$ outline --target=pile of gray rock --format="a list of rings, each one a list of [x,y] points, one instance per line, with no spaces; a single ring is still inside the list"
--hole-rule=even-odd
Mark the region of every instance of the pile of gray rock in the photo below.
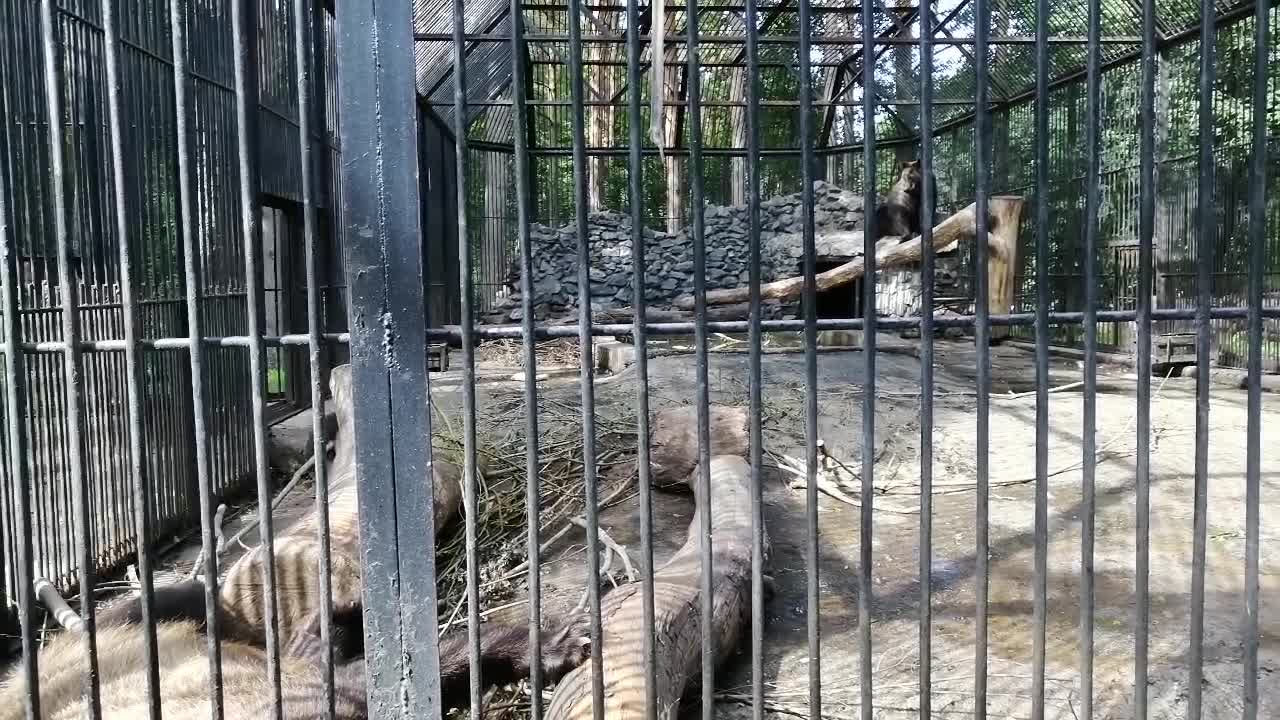
[[[633,294],[631,222],[628,216],[608,212],[591,214],[588,219],[590,299],[594,312],[631,306]],[[530,230],[533,253],[533,306],[536,319],[563,317],[576,311],[578,292],[578,234],[573,224],[557,229],[535,224]],[[712,289],[736,287],[747,283],[749,275],[749,227],[747,206],[708,206],[704,213],[707,288]],[[654,307],[667,307],[678,297],[692,292],[694,280],[693,246],[690,227],[674,233],[643,229],[645,251],[644,282],[646,301]],[[760,222],[763,283],[799,274],[803,252],[800,194],[772,198],[761,203]],[[864,220],[861,196],[824,182],[815,182],[815,229],[818,235],[862,229]],[[513,263],[507,278],[509,293],[483,320],[492,323],[520,322],[523,313],[518,264]],[[817,255],[827,257],[851,257],[862,253],[860,233],[818,243]],[[787,314],[788,308],[778,307],[774,314]]]

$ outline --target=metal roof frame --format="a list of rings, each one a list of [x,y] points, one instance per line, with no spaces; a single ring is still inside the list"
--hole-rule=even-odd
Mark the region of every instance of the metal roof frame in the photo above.
[[[511,3],[506,0],[469,0],[466,17],[468,97],[468,125],[486,117],[484,137],[476,140],[498,146],[510,141],[509,103],[502,102],[511,84],[510,29]],[[858,25],[861,6],[841,0],[813,0],[813,14],[821,28],[810,34],[812,47],[823,56],[811,64],[826,77],[814,107],[821,108],[819,147],[829,146],[836,108],[854,103],[844,100],[862,83],[862,40]],[[451,0],[415,0],[415,51],[418,62],[418,89],[423,105],[451,127],[453,109]],[[559,63],[568,39],[563,27],[569,4],[563,0],[523,2],[528,66]],[[1054,33],[1049,42],[1055,51],[1052,86],[1060,86],[1083,78],[1083,36],[1089,0],[1065,0],[1054,8],[1055,25],[1069,31]],[[1104,25],[1104,70],[1137,60],[1141,39],[1135,34],[1142,7],[1136,0],[1101,0],[1111,31]],[[970,67],[973,62],[971,30],[961,26],[970,20],[972,0],[928,3],[934,19],[932,30],[937,52],[948,52]],[[584,66],[625,66],[626,37],[613,34],[599,15],[626,12],[625,0],[620,4],[584,3],[589,22],[582,39],[597,51],[582,60]],[[919,45],[912,33],[924,2],[886,6],[882,0],[871,0],[884,24],[877,28],[877,62],[894,48]],[[724,20],[700,38],[707,68],[745,67],[745,31]],[[988,62],[992,111],[1026,101],[1035,91],[1023,63],[1005,61],[1002,66]],[[1200,27],[1196,0],[1162,1],[1157,20],[1158,43],[1162,49],[1194,38]],[[1034,37],[1025,34],[1021,0],[1005,0],[992,9],[1001,14],[1004,32],[991,32],[989,46],[1014,50],[1034,45]],[[774,0],[757,6],[762,20],[758,36],[761,48],[780,47],[798,39],[792,35],[769,34],[779,21],[797,10],[795,0]],[[667,63],[684,63],[686,6],[667,1]],[[877,103],[905,134],[885,141],[909,141],[919,134],[892,109],[917,104],[918,98],[900,93],[891,98],[876,90]],[[1256,0],[1218,0],[1214,23],[1221,24],[1250,14]],[[710,15],[740,19],[746,3],[720,0],[698,8],[702,23]],[[941,104],[957,108],[973,101],[965,97],[963,81],[952,90],[935,90]],[[972,107],[936,124],[934,134],[972,120]],[[625,108],[625,81],[604,104]],[[783,64],[763,57],[762,67]],[[643,58],[641,72],[646,74],[650,60]],[[547,107],[564,104],[545,100]]]

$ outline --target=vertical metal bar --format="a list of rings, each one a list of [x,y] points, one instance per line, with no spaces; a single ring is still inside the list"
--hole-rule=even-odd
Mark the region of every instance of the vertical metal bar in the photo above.
[[[1194,473],[1193,552],[1190,645],[1189,659],[1190,665],[1188,719],[1201,720],[1202,698],[1205,582],[1207,529],[1207,487],[1210,391],[1209,364],[1211,360],[1210,346],[1212,329],[1209,313],[1212,302],[1212,264],[1216,240],[1216,216],[1214,185],[1216,181],[1213,135],[1215,121],[1213,101],[1216,23],[1211,20],[1216,14],[1216,6],[1213,0],[1201,0],[1200,7],[1202,21],[1200,34],[1198,171],[1196,230],[1196,267],[1197,289],[1196,319],[1197,371]]]
[[[208,426],[209,420],[205,389],[205,351],[202,341],[200,254],[195,225],[194,168],[191,155],[192,141],[191,73],[188,64],[186,34],[188,1],[184,0],[169,0],[171,47],[173,61],[178,185],[179,189],[178,208],[184,269],[186,317],[188,335],[196,470],[199,498],[210,673],[210,697],[213,720],[221,720],[224,712],[223,702],[217,566],[213,521],[214,511],[210,473]]]
[[[761,204],[759,159],[761,138],[760,125],[760,78],[758,37],[759,21],[757,0],[745,0],[745,97],[747,104],[745,112],[747,155],[745,160],[748,210],[749,278],[749,423],[752,506],[752,580],[751,632],[752,720],[764,720],[765,712],[764,688],[764,529],[762,468],[763,464],[763,414],[761,266],[760,208]]]
[[[463,477],[464,535],[466,554],[466,589],[470,668],[469,681],[470,715],[477,719],[481,711],[483,682],[481,674],[478,545],[478,518],[476,460],[476,425],[475,372],[472,255],[468,226],[467,164],[467,128],[465,12],[463,0],[454,0],[452,6],[454,81],[454,136],[456,169],[457,237],[460,269],[461,311],[461,332],[463,355]],[[540,715],[540,699],[536,695],[530,700]],[[530,575],[539,574],[538,566],[530,565]]]
[[[360,388],[353,405],[360,524],[368,702],[370,717],[438,718],[440,714],[434,553],[415,550],[434,546],[433,485],[423,480],[431,476],[429,393],[419,195],[411,4],[407,3],[351,3],[337,15],[337,60],[341,114],[343,247],[352,325],[350,340],[353,385]]]
[[[933,182],[933,39],[933,12],[922,12],[919,16],[921,96],[919,119],[921,171],[924,185],[921,195],[921,245],[922,249],[920,330],[921,346],[920,410],[920,520],[918,550],[920,584],[919,663],[919,716],[921,720],[930,720],[932,716],[932,645],[931,640],[932,556],[933,408],[934,376],[934,309],[935,254],[932,244],[936,187]]]
[[[695,330],[697,434],[699,444],[698,485],[700,497],[711,498],[710,464],[709,396],[706,301],[706,273],[704,171],[702,146],[701,91],[698,0],[687,0],[687,76],[689,168],[692,211],[691,216],[694,262]],[[714,716],[714,690],[715,662],[714,633],[709,619],[713,616],[713,570],[711,513],[700,513],[699,544],[702,571],[701,616],[704,620],[701,624],[702,637],[701,714],[703,720],[711,720]]]
[[[139,343],[143,329],[140,316],[132,260],[127,195],[128,180],[125,170],[125,144],[122,99],[124,88],[121,67],[120,11],[117,0],[104,0],[102,5],[112,181],[119,260],[119,280],[125,350],[129,467],[133,482],[134,531],[136,536],[140,605],[145,652],[149,718],[157,720],[161,717],[159,673],[156,633],[151,605],[153,601],[153,572],[150,549],[152,508],[151,503],[152,487],[144,454],[142,410],[144,380],[142,351]]]
[[[294,25],[294,53],[298,99],[298,125],[301,191],[305,261],[310,393],[314,462],[315,502],[317,522],[317,539],[321,551],[317,569],[319,582],[317,604],[321,611],[322,676],[324,683],[325,717],[334,718],[336,703],[333,673],[331,555],[328,504],[329,498],[324,429],[325,402],[322,384],[326,368],[323,353],[316,212],[316,166],[312,151],[314,127],[313,120],[317,117],[312,94],[315,87],[313,74],[314,46],[318,38],[310,18],[308,0],[292,0],[292,14]]]
[[[1244,623],[1243,694],[1244,720],[1257,720],[1258,714],[1259,592],[1260,528],[1261,403],[1263,272],[1266,262],[1266,188],[1269,58],[1268,32],[1269,18],[1268,3],[1256,3],[1254,16],[1253,125],[1251,166],[1249,173],[1249,225],[1250,253],[1248,299],[1248,414],[1246,460],[1246,533],[1245,568],[1246,609]]]
[[[255,478],[257,482],[258,515],[262,568],[262,604],[267,663],[267,673],[272,695],[272,717],[281,720],[283,715],[280,670],[274,547],[272,484],[268,457],[265,418],[266,369],[264,360],[265,348],[262,338],[263,312],[263,293],[260,255],[262,248],[258,168],[257,163],[258,139],[257,117],[258,113],[258,0],[231,0],[231,8],[239,204],[244,255],[245,281]]]
[[[83,428],[84,406],[80,330],[78,280],[72,266],[73,259],[68,218],[65,149],[63,134],[64,120],[61,46],[55,20],[55,0],[41,0],[40,12],[48,135],[54,235],[56,245],[58,293],[61,301],[61,338],[64,344],[65,424],[68,477],[72,487],[75,524],[74,534],[81,601],[80,614],[84,624],[83,642],[87,661],[84,694],[89,718],[101,717],[94,596],[94,559],[89,478],[85,468]],[[74,258],[78,267],[82,258]]]
[[[806,601],[808,668],[809,674],[808,701],[810,717],[821,717],[821,646],[819,534],[817,481],[818,461],[817,445],[818,441],[817,401],[816,254],[813,221],[813,190],[810,164],[802,160],[801,210],[802,214],[802,314],[805,344],[805,395],[806,529]],[[810,51],[808,35],[809,25],[807,8],[805,19],[801,21],[799,57],[807,58]],[[803,110],[800,114],[800,135],[803,142],[809,142],[811,120]],[[804,97],[811,97],[811,81],[806,72],[800,71],[799,92]]]
[[[875,94],[875,2],[865,0],[861,3],[863,151],[864,261],[865,269],[862,280],[863,340],[862,471],[860,492],[858,606],[860,674],[860,713],[862,720],[873,720],[873,674],[871,625],[873,604],[872,567],[876,389],[876,246],[880,232],[873,208],[877,208],[875,136],[876,99]],[[809,399],[816,413],[816,396]],[[808,250],[812,250],[812,238],[808,237]],[[807,182],[805,192],[812,192]],[[806,216],[807,227],[812,216]],[[816,394],[816,386],[809,391]]]
[[[1090,720],[1093,715],[1094,584],[1096,438],[1097,376],[1097,244],[1101,173],[1100,127],[1101,123],[1101,0],[1089,2],[1086,65],[1086,166],[1085,229],[1083,239],[1083,290],[1084,304],[1083,393],[1081,541],[1079,644],[1079,669],[1081,685],[1081,717]]]
[[[1045,720],[1048,530],[1048,497],[1049,329],[1050,283],[1048,269],[1049,258],[1049,124],[1050,120],[1048,22],[1050,7],[1049,0],[1036,0],[1035,37],[1035,66],[1036,78],[1034,118],[1035,191],[1035,255],[1036,269],[1035,357],[1036,379],[1034,526],[1033,593],[1032,711],[1032,720]]]
[[[10,180],[8,123],[0,123],[0,257],[3,261],[3,281],[0,285],[0,320],[3,324],[5,410],[7,423],[8,480],[12,483],[15,519],[14,537],[15,559],[13,598],[17,605],[22,649],[20,676],[25,684],[25,719],[36,720],[41,717],[35,609],[32,506],[30,466],[28,462],[29,440],[27,433],[26,358],[22,350],[22,321],[19,302],[18,242],[11,230],[7,186]],[[11,117],[6,96],[0,93],[5,117]]]
[[[642,52],[639,30],[639,0],[630,0],[627,4],[627,66],[628,100],[630,110],[628,172],[632,249],[635,367],[638,385],[636,401],[637,431],[637,468],[640,511],[642,583],[642,608],[646,711],[646,720],[657,720],[656,622],[654,600],[653,512],[651,487],[648,368],[647,363],[646,296],[643,197],[643,148],[641,82],[640,60]]]
[[[530,230],[530,215],[532,208],[529,143],[533,127],[529,121],[526,103],[529,87],[526,41],[524,37],[523,0],[510,0],[511,30],[513,156],[517,202],[517,232],[520,249],[523,360],[526,380],[524,387],[526,415],[526,493],[529,570],[528,576],[530,653],[537,658],[541,653],[540,496],[538,444],[538,410],[537,387],[533,380],[536,376],[536,354],[534,344],[534,323],[532,257]],[[529,676],[534,720],[542,717],[542,672],[538,663],[534,663]]]
[[[1136,426],[1137,448],[1135,488],[1136,539],[1135,578],[1134,720],[1146,720],[1148,712],[1148,693],[1147,688],[1150,615],[1149,575],[1150,545],[1150,425],[1152,358],[1151,353],[1153,256],[1156,184],[1155,152],[1155,104],[1157,61],[1156,0],[1142,0],[1142,29],[1143,41],[1141,63],[1139,177],[1139,247],[1137,309],[1137,406]]]
[[[975,168],[976,174],[975,207],[976,214],[975,271],[976,324],[974,337],[977,351],[976,466],[977,485],[976,510],[975,644],[974,718],[978,720],[986,719],[989,567],[989,410],[990,374],[990,317],[988,247],[988,195],[990,184],[991,129],[988,102],[988,39],[990,27],[990,0],[975,0],[974,50],[976,75],[975,88]]]
[[[571,120],[575,221],[578,238],[578,296],[581,408],[583,428],[583,478],[586,495],[585,506],[588,590],[590,613],[592,699],[593,717],[602,720],[605,702],[599,576],[598,497],[594,413],[592,314],[589,271],[591,262],[587,207],[585,137],[585,99],[582,56],[581,0],[568,0],[569,71],[572,107]]]

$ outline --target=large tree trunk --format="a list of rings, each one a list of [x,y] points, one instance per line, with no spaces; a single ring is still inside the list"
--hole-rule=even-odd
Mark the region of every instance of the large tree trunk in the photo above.
[[[1011,314],[1014,309],[1018,263],[1018,234],[1023,204],[1019,198],[1016,202],[1003,202],[997,206],[996,200],[1013,200],[1013,198],[998,198],[993,198],[989,206],[990,214],[998,219],[998,224],[989,232],[988,275],[988,309],[991,314]],[[995,340],[1006,338],[1010,331],[1009,326],[1003,325],[990,328],[990,337]]]
[[[686,158],[668,153],[664,159],[664,166],[666,185],[666,230],[671,233],[678,233],[684,224],[686,175],[684,171]],[[666,148],[674,148],[679,146],[681,137],[680,127],[684,114],[680,108],[667,108],[664,114],[664,144]],[[667,89],[675,89],[677,98],[684,98],[683,78],[685,67],[668,62],[665,68]]]
[[[702,624],[705,620],[701,611],[701,525],[703,514],[711,512],[712,604],[712,650],[718,665],[735,652],[748,617],[751,591],[752,530],[750,467],[740,454],[717,454],[710,459],[710,498],[699,491],[697,469],[688,474],[687,483],[694,489],[696,509],[685,545],[654,574],[654,589],[657,716],[662,720],[675,720],[686,689],[700,681]],[[645,686],[643,600],[641,583],[631,583],[608,594],[602,601],[602,639],[604,704],[602,716],[614,720],[636,720],[646,717],[647,695]],[[547,720],[582,720],[593,717],[592,681],[594,669],[590,661],[570,673],[559,683],[546,714]],[[769,537],[762,526],[759,531],[767,559]],[[685,424],[684,434],[692,432]]]
[[[994,197],[989,200],[990,231],[987,240],[991,253],[990,271],[994,276],[988,301],[993,312],[1007,313],[1012,300],[1012,279],[999,274],[1008,272],[1015,266],[1018,228],[1023,200],[1016,197]],[[918,235],[909,241],[894,237],[883,238],[877,244],[876,270],[911,264],[921,259],[923,250],[921,239]],[[975,235],[975,206],[971,204],[933,229],[932,246],[935,251],[955,241],[973,239]],[[865,271],[865,258],[860,256],[815,277],[817,290],[821,292],[853,281],[862,277]],[[789,300],[800,296],[804,286],[804,276],[798,276],[761,285],[761,299]],[[721,305],[741,303],[749,300],[749,287],[741,287],[709,291],[706,298],[707,305]],[[686,310],[694,307],[694,297],[682,295],[675,303],[677,308]],[[860,231],[850,235],[862,236]]]
[[[743,157],[733,157],[728,160],[730,164],[729,183],[729,205],[745,205],[747,201],[747,159]],[[747,138],[745,117],[746,107],[735,107],[729,109],[731,132],[731,146],[737,148],[746,148]],[[739,68],[732,70],[730,100],[736,102],[746,102],[746,70]]]
[[[591,106],[585,109],[589,119],[587,143],[589,147],[605,148],[613,145],[613,129],[616,107],[610,106]],[[598,212],[604,208],[604,199],[611,158],[607,156],[599,156],[588,159],[588,212]],[[587,87],[587,96],[598,101],[606,101],[613,97],[616,90],[616,68],[596,63],[591,65]],[[620,29],[619,21],[623,14],[612,12],[601,12],[592,17],[593,31],[605,34],[617,34]],[[610,60],[615,51],[612,46],[593,45],[588,47],[587,52],[596,61]],[[603,5],[614,5],[612,1],[606,0]]]
[[[915,69],[913,49],[910,45],[895,45],[892,51],[894,68],[894,81],[896,98],[909,98],[918,95],[920,86],[919,76]],[[918,109],[914,106],[899,106],[893,108],[903,123],[918,131]],[[900,162],[906,162],[916,158],[919,145],[904,143],[897,146],[895,150],[895,159]],[[897,0],[894,6],[907,10],[914,4],[913,0]],[[910,36],[912,25],[907,24],[906,28],[898,33],[898,37]],[[906,12],[900,12],[896,15],[900,18],[906,17]],[[891,175],[896,179],[896,169]]]

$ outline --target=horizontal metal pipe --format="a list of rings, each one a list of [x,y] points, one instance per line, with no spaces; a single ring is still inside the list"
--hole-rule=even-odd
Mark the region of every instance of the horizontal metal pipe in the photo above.
[[[800,158],[800,148],[792,147],[762,149],[757,153],[750,153],[744,148],[703,148],[703,157],[761,157]],[[862,146],[858,144],[834,145],[814,149],[815,156],[823,158],[844,153],[862,153]],[[528,150],[526,154],[531,157],[569,157],[572,153],[572,147],[554,146]],[[585,150],[589,157],[629,157],[630,149],[625,147],[610,148],[590,147]],[[474,150],[513,153],[512,146],[508,144],[471,141],[467,146]],[[879,148],[886,149],[902,145],[914,145],[915,139],[905,137],[876,143]],[[664,157],[686,157],[690,154],[688,148],[667,148],[661,153]],[[639,151],[646,157],[657,157],[661,155],[655,147],[646,146]]]
[[[861,12],[861,3],[853,3],[839,6],[813,7],[810,11],[815,14],[836,14],[853,15]],[[743,4],[699,4],[699,14],[731,12],[732,13],[744,13]],[[568,3],[538,3],[522,3],[522,9],[543,12],[568,12],[569,8]],[[583,3],[582,9],[598,13],[627,13],[628,5],[606,5],[595,3]],[[798,6],[784,2],[757,6],[757,12],[776,13],[798,13]],[[876,13],[906,14],[915,8],[881,7],[877,4]],[[685,12],[688,5],[667,3],[664,8],[667,13]],[[650,7],[645,5],[641,11]]]
[[[863,107],[864,101],[860,100],[812,100],[810,107]],[[524,103],[526,107],[548,107],[571,108],[576,105],[570,100],[543,99],[545,100],[529,100]],[[745,108],[750,105],[744,101],[716,100],[706,100],[699,104],[709,108]],[[801,103],[794,100],[760,100],[757,104],[762,107],[801,108]],[[920,105],[920,101],[908,99],[886,99],[873,99],[872,104],[877,106]],[[509,100],[469,101],[470,107],[511,107],[513,103]],[[618,103],[607,100],[586,100],[581,104],[585,107],[617,107]],[[950,101],[936,101],[934,105],[949,105],[971,107],[975,104],[973,100],[952,100]],[[664,100],[664,105],[670,107],[684,107],[688,102],[671,98]],[[450,107],[448,103],[441,102],[427,104],[444,108]]]
[[[37,578],[34,583],[34,590],[37,597],[60,626],[70,632],[82,632],[84,628],[83,618],[71,607],[58,591],[57,587],[46,578]]]
[[[835,45],[862,46],[863,38],[859,35],[833,34],[819,36],[812,39],[812,45]],[[699,36],[698,43],[722,45],[745,45],[746,39],[744,34],[712,34]],[[986,41],[990,45],[1033,45],[1036,39],[1031,36],[992,36]],[[894,37],[878,37],[874,45],[894,45],[917,46],[919,39],[908,34]],[[472,43],[485,42],[493,43],[509,41],[509,35],[502,33],[484,33],[465,36],[465,40]],[[624,35],[585,35],[581,38],[584,43],[603,44],[625,44]],[[763,35],[757,41],[763,44],[793,45],[798,43],[799,35]],[[525,36],[528,42],[569,42],[568,34],[532,33]],[[975,42],[973,37],[935,37],[934,44],[941,46],[972,46]],[[1142,38],[1137,36],[1111,36],[1100,39],[1103,45],[1141,45]],[[416,42],[453,42],[453,35],[448,33],[420,33],[413,36]],[[1047,40],[1052,45],[1084,45],[1087,39],[1083,36],[1064,36],[1052,36]],[[665,42],[670,45],[686,45],[686,39],[677,34],[673,33],[666,36]]]
[[[679,335],[694,334],[695,322],[645,323],[646,332],[657,335]],[[475,327],[474,336],[483,339],[522,338],[521,326],[509,325]],[[990,315],[991,326],[1025,327],[1035,325],[1035,313]],[[533,332],[536,338],[576,337],[579,332],[577,324],[536,327]],[[154,350],[188,350],[189,339],[175,337],[139,341],[143,347]],[[818,330],[860,330],[863,326],[863,318],[818,319]],[[81,351],[107,352],[124,351],[126,343],[122,339],[80,342]],[[761,325],[763,332],[786,332],[803,330],[803,320],[764,320]],[[267,346],[307,346],[309,334],[280,335],[262,338]],[[1196,318],[1196,309],[1152,310],[1151,316],[1154,321],[1187,320]],[[920,317],[906,318],[881,318],[876,321],[877,328],[896,330],[920,327]],[[595,324],[590,331],[593,336],[630,335],[632,323]],[[427,338],[436,342],[461,339],[461,330],[457,325],[427,329]],[[223,347],[248,347],[251,338],[244,336],[204,337],[205,345]],[[709,321],[707,326],[712,332],[747,333],[749,321]],[[1248,319],[1248,307],[1211,308],[1209,319]],[[1049,325],[1078,325],[1083,322],[1084,312],[1058,312],[1049,314]],[[932,323],[937,327],[973,327],[977,319],[971,316],[935,317]],[[1130,322],[1139,318],[1136,311],[1097,311],[1098,322]],[[63,351],[64,343],[56,341],[21,344],[24,353],[54,353]],[[327,344],[348,344],[350,333],[326,333],[322,337]],[[1263,318],[1280,319],[1280,308],[1264,308],[1261,312]],[[5,353],[0,346],[0,357]]]

